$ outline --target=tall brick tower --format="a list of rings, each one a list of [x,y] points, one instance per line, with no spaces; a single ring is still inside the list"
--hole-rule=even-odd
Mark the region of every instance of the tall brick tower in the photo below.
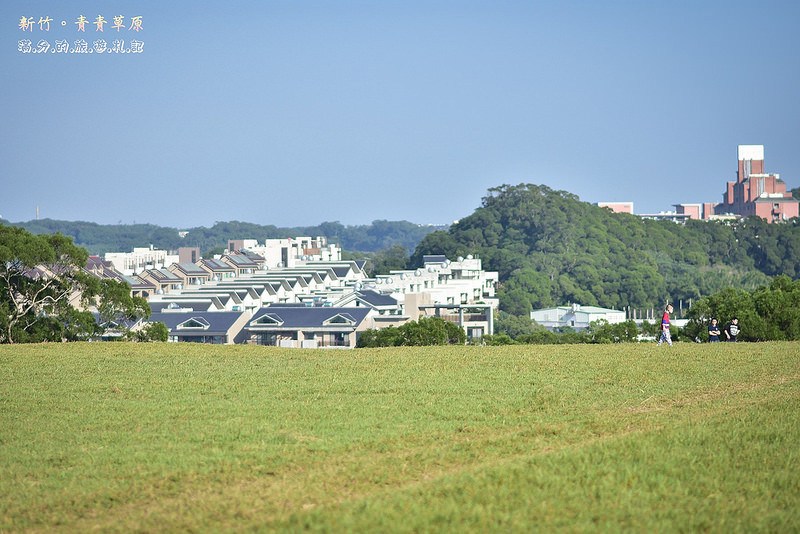
[[[764,145],[738,145],[738,163],[737,180],[733,182],[727,182],[727,189],[723,196],[722,204],[717,205],[715,210],[716,214],[731,213],[744,217],[756,215],[763,218],[770,222],[775,222],[788,219],[800,215],[800,202],[792,197],[786,190],[786,185],[778,173],[766,173],[764,169]]]

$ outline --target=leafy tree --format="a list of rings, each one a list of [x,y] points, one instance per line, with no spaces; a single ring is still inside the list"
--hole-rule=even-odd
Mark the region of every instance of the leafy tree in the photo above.
[[[402,333],[404,342],[403,345],[416,346],[458,344],[464,344],[466,341],[466,335],[463,330],[452,322],[445,321],[438,317],[423,318],[416,321],[410,321],[400,326],[399,329]]]
[[[85,265],[88,255],[86,251],[74,245],[70,239],[60,234],[35,236],[20,228],[2,225],[0,229],[0,323],[2,327],[0,341],[11,344],[18,335],[25,336],[22,332],[33,333],[36,323],[53,322],[44,320],[55,317],[66,312],[71,308],[70,299],[75,288],[84,285],[89,275],[80,271],[79,267]]]
[[[449,232],[441,231],[435,231],[425,236],[417,247],[410,260],[410,264],[415,267],[422,267],[422,263],[423,255],[432,254],[442,254],[449,258],[456,258],[461,255],[466,256],[467,247],[459,244]]]
[[[760,288],[752,293],[754,306],[759,316],[765,319],[768,339],[775,340],[800,340],[800,280],[791,280],[787,275],[781,275],[774,278],[768,287]]]
[[[389,248],[374,254],[368,264],[371,268],[369,270],[373,276],[376,274],[388,274],[392,270],[402,270],[407,269],[409,261],[408,251],[406,247],[400,244],[394,244]]]
[[[342,260],[347,261],[369,261],[372,256],[368,253],[356,251],[348,251],[342,250]]]
[[[139,318],[148,318],[151,312],[150,307],[146,299],[142,297],[130,297],[130,285],[118,280],[90,278],[88,286],[91,293],[97,295],[97,309],[100,323],[115,322],[119,323],[133,321]]]
[[[154,322],[152,323],[148,323],[141,329],[134,331],[128,331],[125,338],[132,341],[143,342],[167,342],[169,335],[169,331],[166,325],[162,322]]]
[[[88,254],[86,250],[74,245],[71,238],[58,234],[33,235],[19,227],[0,225],[0,342],[5,343],[74,340],[89,338],[98,334],[99,330],[92,313],[76,309],[76,305],[88,306],[96,303],[101,316],[106,318],[123,316],[129,318],[149,316],[149,307],[144,299],[135,299],[130,296],[130,288],[125,284],[112,280],[99,280],[82,269],[86,264]]]
[[[610,343],[635,342],[639,333],[639,328],[633,320],[630,320],[614,324],[610,324],[605,319],[600,321],[592,322],[589,327],[589,335],[594,343]]]
[[[658,339],[661,333],[661,323],[656,321],[652,322],[644,320],[641,325],[641,332],[643,335]],[[673,334],[672,325],[670,329],[671,337]]]
[[[381,329],[368,329],[360,334],[356,346],[357,348],[374,347],[386,347],[399,346],[403,345],[403,334],[397,327],[391,326]]]
[[[543,328],[532,321],[529,316],[521,315],[515,315],[499,309],[494,318],[494,330],[496,334],[506,334],[512,338],[516,338],[522,335],[531,334]]]
[[[458,344],[466,344],[466,334],[459,326],[454,323],[446,321],[439,317],[431,317],[427,318],[421,318],[417,321],[410,321],[398,327],[391,326],[378,330],[369,329],[361,333],[356,344],[356,348],[396,346],[420,346]]]
[[[685,329],[689,336],[696,336],[703,340],[707,339],[707,327],[712,317],[716,317],[722,327],[734,317],[738,317],[741,330],[740,339],[746,341],[779,340],[800,340],[800,280],[793,281],[784,274],[773,278],[769,284],[751,291],[727,288],[715,294],[704,297],[695,303],[688,313],[689,321]]]

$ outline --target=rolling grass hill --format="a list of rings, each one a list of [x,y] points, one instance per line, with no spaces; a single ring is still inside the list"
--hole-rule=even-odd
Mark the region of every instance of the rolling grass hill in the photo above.
[[[408,532],[629,530],[636,531],[788,532],[800,529],[800,343],[680,344],[668,349],[653,344],[365,349],[352,351],[286,350],[249,346],[209,346],[185,344],[89,344],[0,346],[0,532],[167,531],[301,531]]]

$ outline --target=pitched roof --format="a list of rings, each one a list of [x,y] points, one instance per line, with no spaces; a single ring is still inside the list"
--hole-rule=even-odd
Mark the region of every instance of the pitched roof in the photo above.
[[[170,282],[179,283],[184,282],[182,278],[167,269],[150,269],[144,272],[149,275],[154,279],[160,282]]]
[[[133,289],[150,289],[155,290],[156,286],[152,283],[148,281],[144,280],[137,276],[118,275],[117,278],[122,281],[126,283]]]
[[[360,298],[366,302],[374,306],[398,306],[398,301],[390,295],[384,294],[371,290],[363,290],[356,293]]]
[[[270,306],[257,311],[246,328],[253,327],[269,327],[271,322],[277,327],[280,320],[280,329],[303,328],[319,328],[342,325],[348,329],[357,327],[366,317],[371,310],[364,308],[345,308],[323,307],[291,306]],[[260,324],[258,320],[267,315],[271,320],[266,324]]]
[[[258,262],[264,262],[265,258],[261,255],[254,252],[248,249],[242,249],[238,252],[248,257],[251,261]]]
[[[240,268],[256,268],[259,266],[251,258],[246,255],[240,254],[229,254],[223,257],[227,259]]]
[[[334,267],[333,270],[336,275],[338,278],[342,278],[346,277],[351,270],[349,267]]]
[[[196,275],[208,276],[210,274],[205,270],[196,264],[189,262],[183,263],[175,264],[178,269],[187,274]]]
[[[153,313],[147,322],[163,322],[170,331],[170,335],[193,335],[201,332],[205,335],[224,335],[245,312],[211,311],[204,312],[200,311],[182,312]],[[195,323],[186,323],[194,318]]]
[[[210,270],[217,272],[233,272],[234,268],[228,264],[216,259],[204,259],[200,262]]]

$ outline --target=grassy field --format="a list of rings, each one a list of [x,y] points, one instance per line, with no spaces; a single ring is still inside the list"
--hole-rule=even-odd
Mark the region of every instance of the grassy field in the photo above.
[[[625,531],[800,532],[800,343],[682,344],[669,348],[644,345],[469,347],[342,350],[286,350],[247,346],[203,346],[188,344],[92,344],[0,346],[0,532],[169,531],[351,531],[356,532]]]

